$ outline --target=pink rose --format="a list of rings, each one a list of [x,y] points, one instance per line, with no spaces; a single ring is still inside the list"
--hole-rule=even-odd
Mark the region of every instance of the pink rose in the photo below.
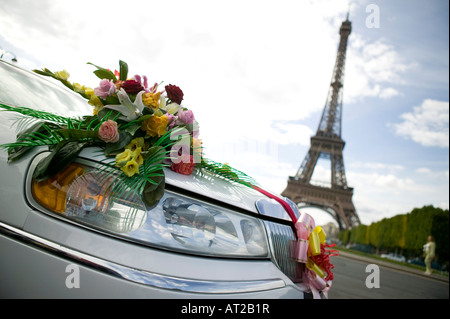
[[[119,134],[117,124],[115,121],[109,120],[107,121],[102,123],[99,129],[98,133],[98,137],[102,140],[107,143],[116,143],[119,139]]]
[[[99,87],[98,87],[94,89],[94,93],[98,96],[104,99],[105,99],[109,96],[114,94],[116,91],[116,87],[112,80],[104,79],[100,81]]]
[[[195,118],[193,112],[190,110],[188,110],[184,111],[181,107],[177,114],[178,118],[178,120],[185,124],[190,124],[194,123]]]

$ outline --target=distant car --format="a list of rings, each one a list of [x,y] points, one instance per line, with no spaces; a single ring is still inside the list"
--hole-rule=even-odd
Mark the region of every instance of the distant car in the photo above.
[[[404,256],[393,254],[395,253],[390,253],[386,254],[381,254],[380,256],[387,259],[402,262],[406,262],[406,258]]]
[[[445,272],[448,272],[448,264],[441,265],[436,261],[432,261],[431,266],[432,269],[434,269]],[[416,257],[416,258],[409,259],[407,262],[410,264],[417,265],[417,266],[426,267],[426,265],[424,261],[424,258],[420,258]]]
[[[166,169],[165,193],[157,206],[147,211],[137,197],[132,200],[119,198],[105,206],[106,213],[100,214],[88,209],[93,200],[103,203],[101,195],[103,184],[97,177],[98,163],[104,157],[94,148],[85,148],[70,167],[45,183],[38,183],[32,178],[37,163],[49,154],[47,145],[32,150],[16,161],[7,164],[8,154],[3,149],[0,154],[0,297],[13,298],[248,298],[302,298],[309,297],[303,284],[297,280],[297,267],[290,255],[290,243],[295,238],[291,221],[281,205],[258,192],[207,173],[185,176]],[[29,107],[69,116],[88,115],[92,110],[85,100],[64,87],[36,74],[0,60],[0,103],[16,107]],[[17,133],[11,124],[25,125],[26,121],[13,112],[0,111],[0,144],[15,142]],[[77,184],[73,179],[74,173],[83,176],[83,180]]]
[[[415,258],[408,260],[408,263],[415,265],[416,265],[420,266],[425,267],[426,265],[424,261],[418,258]]]

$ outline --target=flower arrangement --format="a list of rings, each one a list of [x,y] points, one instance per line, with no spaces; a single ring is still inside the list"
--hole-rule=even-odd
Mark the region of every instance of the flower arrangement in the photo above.
[[[168,167],[174,172],[185,175],[191,175],[196,168],[200,172],[205,169],[219,176],[255,189],[256,182],[245,174],[227,165],[208,160],[203,156],[202,141],[198,138],[199,128],[193,112],[182,105],[184,93],[178,86],[170,84],[163,86],[158,82],[150,86],[147,76],[136,75],[128,78],[128,66],[126,62],[119,60],[119,71],[112,71],[94,64],[88,63],[96,68],[93,73],[100,79],[98,86],[93,88],[69,81],[70,75],[66,70],[53,72],[46,68],[32,71],[38,74],[56,79],[68,88],[83,97],[93,108],[92,114],[76,118],[66,117],[25,107],[11,106],[0,103],[0,108],[22,114],[28,127],[19,133],[15,142],[2,145],[0,147],[8,150],[8,161],[12,162],[18,159],[29,150],[37,146],[49,146],[51,153],[38,164],[33,177],[37,182],[44,181],[60,172],[76,158],[85,147],[97,147],[107,158],[99,161],[105,173],[105,181],[111,181],[111,194],[121,194],[125,191],[137,193],[148,208],[156,205],[163,194],[165,183],[164,167]]]
[[[179,87],[171,84],[163,86],[157,83],[150,86],[147,77],[138,75],[128,78],[128,64],[119,60],[120,70],[114,72],[90,63],[97,69],[93,72],[100,80],[97,87],[91,88],[75,83],[69,82],[70,75],[66,70],[53,72],[46,68],[33,72],[56,79],[70,89],[84,97],[93,108],[93,113],[79,118],[67,118],[44,112],[22,107],[11,107],[1,104],[2,108],[20,113],[39,120],[35,124],[19,134],[16,142],[0,146],[8,149],[9,161],[17,159],[29,149],[35,146],[49,145],[53,152],[39,163],[34,178],[38,181],[43,181],[56,174],[73,161],[83,148],[93,146],[99,147],[108,159],[102,162],[105,172],[116,175],[114,181],[118,188],[129,188],[140,195],[147,206],[152,206],[161,198],[164,185],[164,174],[163,167],[169,167],[178,174],[190,175],[196,166],[200,167],[205,161],[202,156],[202,143],[198,136],[198,124],[192,111],[181,105],[185,94]]]

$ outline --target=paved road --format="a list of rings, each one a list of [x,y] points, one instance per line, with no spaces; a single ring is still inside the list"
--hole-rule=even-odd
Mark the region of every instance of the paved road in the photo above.
[[[329,299],[449,299],[449,285],[448,281],[438,280],[432,277],[424,276],[419,272],[415,273],[413,271],[391,268],[376,260],[364,259],[355,259],[350,255],[342,254],[337,257],[332,257],[332,262],[335,266],[334,272],[335,278],[333,282],[333,286],[329,294]],[[377,271],[370,267],[366,270],[367,266],[377,264],[379,271],[379,282],[375,277]],[[369,288],[366,285],[366,280],[370,285],[375,287]],[[379,283],[379,288],[376,287]]]

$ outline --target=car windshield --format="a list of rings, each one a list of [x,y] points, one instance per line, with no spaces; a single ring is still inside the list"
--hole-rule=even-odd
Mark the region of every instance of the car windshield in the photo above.
[[[19,68],[4,62],[0,61],[0,103],[15,106],[26,107],[71,117],[77,117],[83,115],[87,115],[92,113],[92,108],[85,99],[66,88],[64,86],[52,83],[50,79]]]

